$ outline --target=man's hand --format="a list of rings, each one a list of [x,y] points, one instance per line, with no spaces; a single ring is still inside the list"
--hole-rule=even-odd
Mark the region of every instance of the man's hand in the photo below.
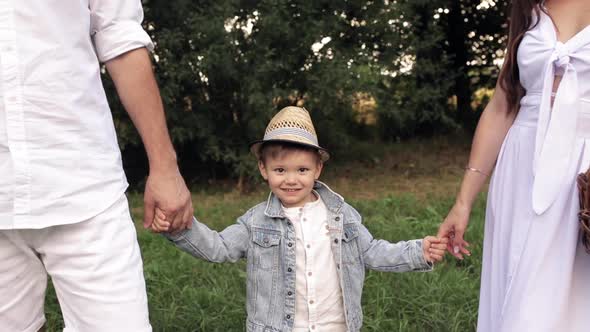
[[[434,263],[442,260],[444,256],[448,241],[448,238],[439,238],[432,236],[428,236],[422,241],[423,247],[423,254],[426,261]]]
[[[165,231],[175,232],[192,227],[193,208],[191,194],[177,168],[173,170],[165,172],[157,171],[151,171],[146,184],[144,196],[144,227],[153,229],[152,224],[157,216],[160,221],[168,223],[169,228]],[[156,210],[159,210],[157,215]]]

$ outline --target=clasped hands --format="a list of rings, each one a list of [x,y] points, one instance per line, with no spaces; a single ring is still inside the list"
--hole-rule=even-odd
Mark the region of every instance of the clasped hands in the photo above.
[[[143,226],[155,232],[160,232],[165,231],[175,233],[191,227],[194,209],[193,208],[191,194],[186,185],[177,167],[166,171],[151,171],[147,179],[144,195],[144,217]],[[167,230],[159,229],[160,225],[167,225]],[[154,222],[157,218],[158,222]]]
[[[471,245],[465,241],[463,237],[469,222],[470,208],[457,202],[439,227],[437,238],[448,238],[447,247],[447,251],[458,259],[462,260],[465,255],[470,256],[471,252],[466,248]]]

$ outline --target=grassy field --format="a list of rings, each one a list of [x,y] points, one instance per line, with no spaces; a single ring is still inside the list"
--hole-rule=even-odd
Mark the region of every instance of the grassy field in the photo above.
[[[359,148],[350,154],[345,162],[330,162],[322,179],[363,214],[365,224],[374,236],[392,241],[424,237],[429,234],[434,234],[453,201],[468,153],[468,143],[444,140],[414,142],[376,147]],[[143,230],[139,223],[142,212],[140,194],[130,194],[133,215],[137,223],[139,241],[142,249],[149,300],[151,321],[155,331],[243,331],[245,318],[245,264],[213,264],[200,261],[176,249],[161,237]],[[368,272],[363,295],[364,331],[474,331],[476,322],[483,228],[484,198],[480,197],[474,210],[467,238],[472,244],[473,255],[460,262],[449,256],[430,273],[405,273],[401,274]],[[248,208],[266,198],[267,190],[262,184],[246,195],[231,189],[231,185],[214,184],[205,188],[193,188],[193,197],[197,216],[211,227],[219,230],[230,224]],[[48,293],[46,310],[48,331],[60,331],[63,325],[54,292],[50,286]]]

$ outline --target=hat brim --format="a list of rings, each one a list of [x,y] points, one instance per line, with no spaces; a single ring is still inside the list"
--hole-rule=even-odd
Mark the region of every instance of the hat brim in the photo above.
[[[268,140],[260,140],[250,143],[250,151],[260,160],[261,148],[264,143],[274,142],[291,144],[294,145],[298,145],[315,149],[317,149],[320,156],[320,160],[323,162],[329,161],[330,156],[329,152],[325,149],[321,147],[314,145],[290,140],[282,139],[272,139]]]

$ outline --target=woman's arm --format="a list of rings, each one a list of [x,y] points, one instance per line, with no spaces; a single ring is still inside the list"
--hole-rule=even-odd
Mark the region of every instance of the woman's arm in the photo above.
[[[516,116],[516,112],[508,112],[509,106],[507,102],[504,90],[497,84],[496,89],[492,98],[484,110],[478,123],[473,141],[468,164],[454,205],[439,228],[438,237],[449,237],[448,251],[456,257],[462,259],[464,254],[470,255],[470,252],[464,247],[470,245],[462,238],[467,227],[473,203],[489,175],[493,169],[503,141]]]

